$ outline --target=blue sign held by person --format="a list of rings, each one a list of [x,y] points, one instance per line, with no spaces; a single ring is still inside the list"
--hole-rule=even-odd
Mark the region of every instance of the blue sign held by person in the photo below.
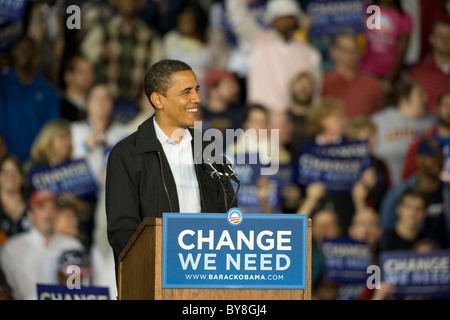
[[[28,178],[31,184],[32,190],[38,190],[47,189],[57,194],[60,194],[67,190],[77,197],[84,198],[97,195],[98,189],[98,185],[85,159],[78,159],[76,160],[71,160],[56,166],[51,166],[47,165],[39,167],[30,171]]]
[[[367,267],[372,264],[372,253],[368,244],[365,242],[356,241],[347,237],[341,237],[343,238],[331,239],[324,239],[322,243],[322,253],[324,257],[325,273],[329,280],[342,284],[356,283],[363,284],[367,281]]]
[[[365,9],[366,5],[365,0],[336,0],[332,1],[322,0],[308,0],[306,4],[306,12],[314,23],[310,31],[310,37],[317,37],[335,34],[335,33],[345,31],[351,31],[355,33],[361,33],[365,32],[365,20],[366,14]]]
[[[105,287],[86,286],[79,289],[70,289],[64,285],[59,285],[37,284],[38,300],[110,300],[109,292],[109,288]]]
[[[259,289],[306,289],[307,219],[306,215],[298,214],[244,214],[239,208],[232,208],[226,213],[163,213],[162,288],[228,288]]]
[[[397,250],[380,252],[380,261],[382,281],[394,283],[396,288],[395,292],[395,296],[400,297],[410,296],[432,298],[450,298],[450,251],[444,249],[440,250],[434,250],[427,252],[419,252],[415,250]]]
[[[354,185],[360,178],[363,172],[371,166],[371,161],[369,147],[367,141],[353,142],[343,140],[339,143],[328,145],[321,145],[314,143],[306,144],[300,151],[298,156],[296,165],[297,167],[295,179],[297,183],[302,186],[306,186],[314,182],[323,182],[326,186],[328,193],[350,193]]]
[[[239,161],[239,156],[231,156],[230,158],[233,164],[233,168],[240,178],[240,188],[237,197],[240,209],[246,213],[254,213],[265,212],[258,193],[258,189],[261,184],[267,184],[268,191],[266,200],[270,206],[272,212],[281,211],[281,197],[282,189],[291,182],[294,174],[294,169],[292,164],[278,164],[279,169],[276,175],[261,175],[261,168],[265,168],[270,167],[270,164],[263,164],[260,160],[258,154],[247,154],[241,156],[246,161]],[[233,186],[236,186],[236,182],[232,181]]]

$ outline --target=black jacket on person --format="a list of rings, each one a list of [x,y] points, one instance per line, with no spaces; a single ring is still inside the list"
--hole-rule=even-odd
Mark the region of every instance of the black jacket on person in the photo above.
[[[156,135],[152,116],[141,124],[136,132],[117,143],[111,151],[108,159],[106,175],[106,207],[108,240],[113,249],[117,268],[117,258],[142,221],[144,217],[161,217],[164,212],[180,212],[176,186],[169,164],[162,147]],[[194,154],[194,164],[200,191],[201,211],[207,213],[222,213],[227,212],[225,204],[224,192],[219,181],[212,178],[209,173],[202,168],[202,158],[204,149],[210,142],[202,142],[202,153]],[[228,190],[228,208],[237,207],[237,200],[231,205],[234,195],[234,188],[228,179],[224,185]],[[194,153],[194,131],[190,129],[192,137],[192,149]]]

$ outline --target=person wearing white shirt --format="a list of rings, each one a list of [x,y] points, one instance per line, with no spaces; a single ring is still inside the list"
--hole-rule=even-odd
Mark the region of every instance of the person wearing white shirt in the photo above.
[[[7,283],[11,287],[13,299],[18,300],[37,300],[37,284],[49,284],[56,285],[60,284],[58,279],[59,263],[59,259],[64,252],[72,250],[84,252],[84,248],[81,242],[77,238],[56,233],[54,229],[54,224],[58,214],[58,204],[56,195],[47,190],[37,191],[30,198],[27,214],[34,226],[28,231],[18,234],[8,239],[8,240],[1,249],[0,256],[0,266],[4,273]]]
[[[154,118],[153,119],[156,135],[162,146],[169,163],[177,188],[177,193],[180,205],[180,212],[186,212],[197,213],[201,211],[199,193],[199,187],[194,167],[192,147],[191,143],[192,139],[192,136],[188,129],[183,129],[181,141],[178,144],[168,137],[161,129]]]
[[[71,127],[73,151],[73,159],[86,158],[92,170],[95,177],[100,181],[104,170],[104,158],[107,150],[131,133],[131,129],[126,125],[113,120],[113,116],[114,100],[107,86],[102,84],[94,86],[89,93],[86,102],[86,119],[70,123]]]

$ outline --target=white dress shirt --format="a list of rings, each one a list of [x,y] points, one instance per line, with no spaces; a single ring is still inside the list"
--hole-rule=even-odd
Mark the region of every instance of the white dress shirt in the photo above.
[[[35,229],[33,228],[26,232],[20,233],[10,238],[4,245],[0,253],[0,264],[5,275],[6,279],[12,290],[13,298],[17,300],[37,300],[37,284],[46,284],[59,285],[58,276],[59,265],[58,260],[64,251],[71,250],[75,250],[84,251],[82,243],[76,238],[60,234],[54,234],[49,244],[45,245],[44,237]]]
[[[193,161],[192,144],[191,146],[192,137],[188,129],[184,129],[181,140],[178,145],[163,132],[154,119],[153,120],[157,137],[161,144],[170,166],[176,185],[177,193],[179,202],[180,212],[185,213],[200,213],[201,209],[199,191],[199,187]]]

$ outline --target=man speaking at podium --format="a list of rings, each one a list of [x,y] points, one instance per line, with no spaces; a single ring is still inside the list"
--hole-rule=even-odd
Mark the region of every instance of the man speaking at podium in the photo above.
[[[211,142],[202,142],[202,151],[194,152],[194,137],[203,137],[192,129],[197,118],[201,100],[197,78],[190,66],[183,62],[175,60],[161,60],[150,67],[144,79],[145,92],[155,110],[155,114],[140,125],[137,131],[115,145],[109,155],[106,174],[106,205],[108,238],[114,252],[117,273],[118,256],[145,217],[162,217],[163,212],[208,213],[216,213],[227,212],[228,207],[238,206],[234,196],[234,190],[229,180],[221,181],[215,179],[202,166],[205,147]],[[224,189],[229,190],[225,199]],[[216,165],[217,171],[221,167]]]

